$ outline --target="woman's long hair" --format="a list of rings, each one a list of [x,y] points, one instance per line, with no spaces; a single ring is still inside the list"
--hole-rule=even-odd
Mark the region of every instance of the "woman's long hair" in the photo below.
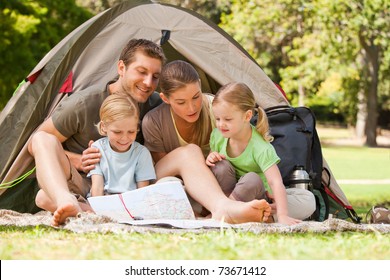
[[[184,61],[179,60],[175,60],[165,65],[162,71],[160,78],[160,88],[164,95],[169,98],[170,94],[185,87],[189,84],[196,83],[200,83],[199,75],[196,70],[191,64]],[[195,127],[195,132],[190,142],[196,144],[201,147],[204,145],[209,143],[209,139],[211,131],[211,124],[209,103],[206,102],[206,98],[202,95],[202,107],[201,112],[199,118],[196,122]]]

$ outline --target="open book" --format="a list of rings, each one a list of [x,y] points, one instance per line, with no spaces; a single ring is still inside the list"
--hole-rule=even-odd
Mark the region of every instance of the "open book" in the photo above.
[[[181,228],[222,227],[226,224],[210,219],[204,219],[196,220],[190,203],[181,183],[177,181],[168,181],[151,185],[146,187],[120,194],[93,197],[87,198],[90,204],[96,214],[108,216],[120,223],[136,225],[157,225]]]

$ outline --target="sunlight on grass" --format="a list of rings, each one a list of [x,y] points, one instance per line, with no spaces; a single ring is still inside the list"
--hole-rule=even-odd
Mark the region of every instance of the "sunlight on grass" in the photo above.
[[[342,185],[340,186],[347,197],[349,201],[352,205],[356,205],[360,207],[368,207],[373,206],[379,204],[385,204],[390,206],[390,187],[385,185]]]
[[[289,259],[303,260],[316,259],[390,259],[390,243],[386,235],[354,233],[300,234],[255,234],[238,232],[231,230],[206,232],[202,234],[191,233],[177,234],[92,234],[82,234],[68,233],[51,229],[38,230],[34,229],[26,229],[22,232],[15,229],[0,228],[0,239],[8,245],[0,247],[0,259],[7,259],[105,259],[118,260],[122,259],[171,260],[191,260],[195,259],[204,260],[222,259],[229,260],[262,259],[266,260]]]
[[[354,132],[352,129],[344,128],[337,128],[329,127],[321,125],[317,125],[317,131],[321,140],[336,139],[344,138],[345,139],[349,139],[354,138]]]
[[[317,129],[322,145],[323,156],[329,165],[336,179],[390,179],[390,148],[371,148],[357,145],[353,129],[326,127],[319,125]],[[345,141],[340,143],[340,140],[344,140]]]
[[[390,179],[390,149],[386,148],[351,147],[323,147],[323,155],[332,171],[336,179]]]

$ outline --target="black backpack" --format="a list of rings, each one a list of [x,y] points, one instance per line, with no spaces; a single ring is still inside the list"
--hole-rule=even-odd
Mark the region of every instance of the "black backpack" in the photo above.
[[[302,166],[309,175],[311,183],[309,190],[312,191],[316,199],[316,210],[310,218],[310,220],[323,221],[329,217],[330,211],[344,213],[348,210],[346,217],[350,217],[355,222],[360,222],[356,218],[357,216],[353,209],[347,209],[337,201],[335,206],[332,202],[335,200],[330,197],[326,190],[322,177],[324,171],[323,166],[323,160],[321,144],[316,129],[316,119],[314,114],[308,107],[294,107],[282,105],[284,106],[269,107],[265,111],[267,115],[270,128],[270,133],[275,139],[271,142],[281,160],[278,166],[281,173],[284,185],[288,188],[290,184],[290,177],[292,173],[297,166]],[[257,119],[257,115],[252,118],[252,124],[256,125]],[[336,205],[339,209],[334,210]],[[345,218],[343,215],[339,217]]]

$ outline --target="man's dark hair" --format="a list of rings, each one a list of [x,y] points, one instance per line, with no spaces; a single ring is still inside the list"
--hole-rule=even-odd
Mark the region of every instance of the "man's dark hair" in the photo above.
[[[122,51],[120,55],[119,60],[123,61],[126,67],[130,64],[135,61],[135,56],[136,52],[140,51],[147,56],[152,57],[150,58],[155,58],[161,61],[162,65],[165,63],[166,59],[162,47],[157,44],[149,40],[143,39],[131,39],[126,45]]]

